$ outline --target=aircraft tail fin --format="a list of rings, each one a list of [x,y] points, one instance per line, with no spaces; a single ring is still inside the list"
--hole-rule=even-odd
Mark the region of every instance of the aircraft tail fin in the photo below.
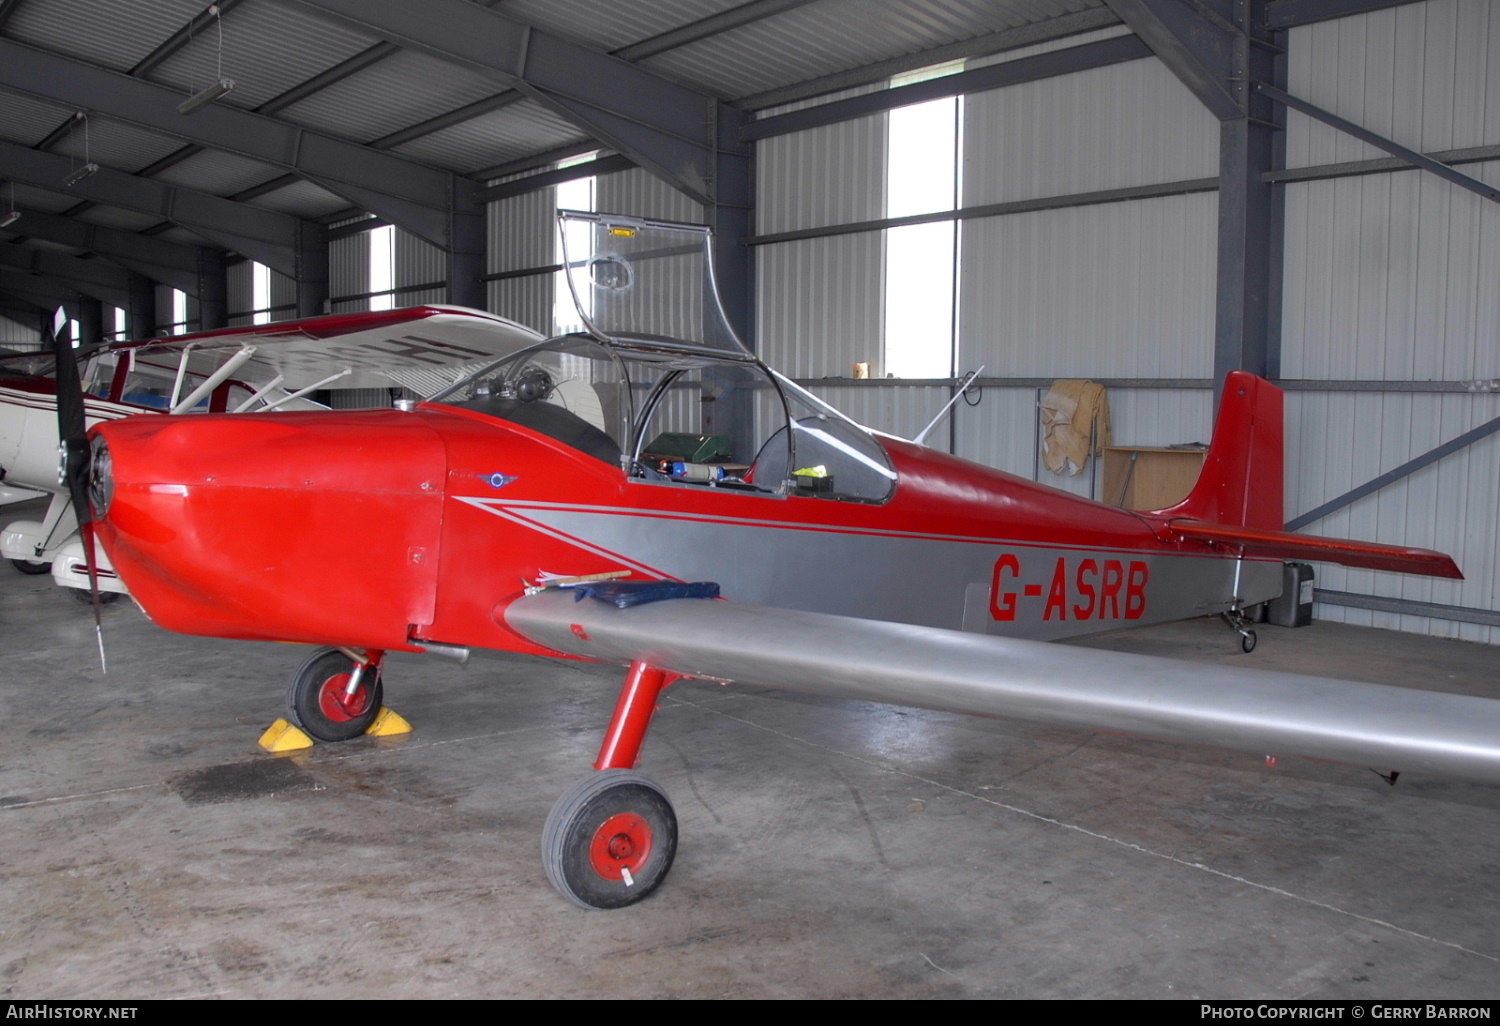
[[[1199,480],[1187,498],[1175,506],[1152,512],[1165,516],[1277,531],[1284,527],[1284,444],[1282,391],[1270,383],[1245,371],[1234,371],[1227,377],[1218,418]]]
[[[1250,555],[1275,558],[1323,560],[1358,567],[1457,579],[1464,577],[1451,556],[1431,550],[1285,532],[1284,527],[1284,440],[1282,391],[1270,383],[1246,372],[1236,370],[1228,376],[1214,433],[1200,478],[1188,497],[1175,506],[1152,512],[1170,519],[1168,526],[1177,536]]]

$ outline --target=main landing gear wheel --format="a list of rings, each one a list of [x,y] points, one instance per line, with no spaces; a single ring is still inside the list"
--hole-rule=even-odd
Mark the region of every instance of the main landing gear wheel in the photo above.
[[[355,665],[348,656],[336,649],[319,649],[302,664],[292,677],[288,693],[288,704],[293,722],[317,740],[331,742],[350,740],[364,733],[379,714],[383,697],[383,685],[379,667],[367,668],[351,694],[349,686]]]
[[[677,822],[671,803],[662,790],[649,778],[629,770],[604,770],[574,785],[557,800],[547,818],[542,841],[543,861],[549,880],[562,895],[583,908],[608,909],[625,907],[649,896],[662,883],[674,859],[677,840]]]
[[[51,573],[51,563],[20,559],[12,559],[10,563],[21,573],[27,575],[42,575]]]

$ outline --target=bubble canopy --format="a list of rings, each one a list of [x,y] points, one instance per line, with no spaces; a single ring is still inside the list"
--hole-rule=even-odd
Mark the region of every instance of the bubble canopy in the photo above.
[[[568,284],[585,327],[598,339],[612,343],[684,350],[746,360],[755,358],[729,324],[718,297],[711,255],[711,233],[708,227],[562,209],[558,213]]]

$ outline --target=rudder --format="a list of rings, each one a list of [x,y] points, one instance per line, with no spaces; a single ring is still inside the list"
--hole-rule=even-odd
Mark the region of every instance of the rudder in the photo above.
[[[1161,515],[1280,531],[1284,526],[1284,392],[1269,382],[1245,371],[1233,371],[1227,377],[1212,440],[1197,484],[1182,503],[1155,512]]]

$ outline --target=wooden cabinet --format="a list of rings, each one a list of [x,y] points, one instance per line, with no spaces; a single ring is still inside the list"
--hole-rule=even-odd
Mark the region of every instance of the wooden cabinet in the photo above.
[[[1173,505],[1186,497],[1198,480],[1205,457],[1205,450],[1116,446],[1103,449],[1101,502],[1141,510],[1158,509]]]

